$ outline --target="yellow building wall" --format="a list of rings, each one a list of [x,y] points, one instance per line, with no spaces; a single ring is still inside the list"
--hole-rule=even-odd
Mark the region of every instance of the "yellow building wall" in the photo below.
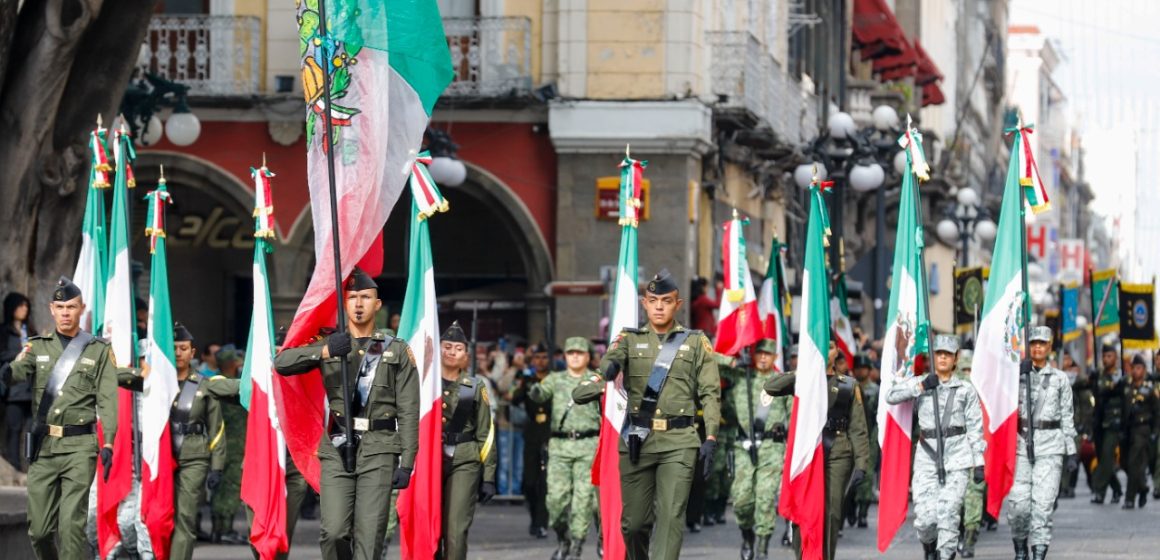
[[[234,0],[234,13],[238,16],[255,16],[261,19],[259,30],[260,36],[258,41],[259,49],[259,65],[256,70],[261,78],[259,82],[259,91],[266,92],[272,89],[267,78],[267,54],[268,24],[267,15],[269,7],[268,0]],[[237,64],[234,71],[245,71],[237,69],[245,65]],[[246,40],[237,36],[234,40]],[[298,34],[295,28],[294,35]]]
[[[543,83],[542,77],[542,61],[543,51],[542,47],[544,34],[543,0],[504,0],[504,15],[526,17],[530,19],[531,69],[532,84],[535,86]],[[516,36],[511,40],[518,40]]]
[[[664,32],[665,0],[589,0],[587,20],[587,97],[593,99],[622,99],[661,98],[664,92]]]

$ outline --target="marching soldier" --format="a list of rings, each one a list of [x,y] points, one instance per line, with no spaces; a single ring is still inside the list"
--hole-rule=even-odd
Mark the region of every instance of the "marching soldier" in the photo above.
[[[596,491],[591,482],[591,462],[596,453],[602,416],[598,403],[578,405],[572,400],[572,392],[585,378],[599,380],[599,375],[589,369],[590,351],[587,338],[573,337],[566,340],[564,348],[567,370],[556,372],[531,387],[529,394],[530,400],[551,405],[552,436],[549,443],[547,473],[547,505],[549,524],[557,533],[558,546],[552,560],[580,560],[584,541],[594,517]]]
[[[954,559],[959,540],[960,510],[969,479],[982,482],[985,444],[982,437],[982,409],[976,392],[970,384],[954,376],[959,344],[958,336],[937,335],[934,347],[934,371],[921,378],[915,378],[895,384],[886,398],[888,403],[897,404],[910,400],[917,400],[918,448],[915,453],[912,486],[915,508],[915,526],[927,560]]]
[[[237,399],[226,399],[219,402],[224,424],[225,455],[224,463],[226,467],[224,471],[210,477],[209,481],[214,483],[210,489],[213,493],[211,502],[212,524],[211,543],[248,544],[248,540],[233,529],[235,516],[242,503],[240,493],[242,463],[244,459],[248,412]],[[233,344],[227,344],[219,349],[215,356],[220,372],[212,379],[236,380],[240,377],[242,357],[240,352]]]
[[[1073,422],[1077,433],[1076,440],[1076,446],[1077,452],[1084,450],[1084,446],[1091,439],[1094,410],[1093,375],[1083,367],[1076,363],[1070,354],[1064,354],[1063,370],[1071,380],[1074,407],[1073,414]],[[1079,469],[1066,476],[1061,489],[1061,497],[1068,498],[1075,498],[1075,489],[1078,479]],[[1090,488],[1092,481],[1092,473],[1087,462],[1081,459],[1080,466],[1084,471],[1087,482]]]
[[[755,347],[752,371],[746,371],[743,378],[738,380],[730,396],[737,420],[738,437],[732,449],[735,474],[731,490],[735,514],[743,539],[741,560],[767,560],[769,541],[774,532],[777,516],[777,506],[784,461],[791,397],[773,397],[764,392],[765,385],[773,376],[782,375],[773,370],[774,359],[779,351],[777,340],[763,339]]]
[[[825,456],[826,489],[825,560],[832,560],[835,554],[838,534],[842,526],[842,509],[847,488],[856,487],[865,477],[869,463],[870,454],[865,411],[861,391],[854,379],[837,373],[833,368],[835,361],[843,359],[839,350],[831,343],[828,354],[829,367],[827,371],[828,409],[827,421],[822,434],[822,440]],[[776,397],[793,395],[796,378],[795,372],[774,376],[763,387],[767,393]],[[797,556],[801,557],[801,542],[799,528],[794,524],[793,542]]]
[[[529,527],[529,534],[538,538],[547,538],[548,514],[546,505],[548,444],[551,436],[551,403],[540,403],[527,399],[529,389],[546,378],[550,372],[550,362],[548,349],[543,343],[532,348],[530,352],[533,372],[532,377],[519,377],[519,384],[512,398],[512,406],[523,406],[529,420],[523,429],[524,447],[524,467],[522,481],[522,489],[531,520]]]
[[[89,490],[95,475],[96,460],[99,456],[106,479],[113,460],[113,440],[117,430],[117,369],[110,345],[80,328],[80,318],[85,308],[79,288],[62,276],[53,293],[50,309],[56,331],[45,335],[30,337],[22,352],[10,365],[13,382],[28,382],[33,389],[33,422],[25,441],[25,454],[29,464],[27,479],[29,534],[35,554],[41,559],[80,558],[91,555],[85,537]],[[99,442],[95,424],[99,417],[103,427]]]
[[[975,556],[974,548],[977,542],[979,530],[982,524],[986,497],[986,485],[985,480],[976,480],[973,475],[968,481],[962,507],[962,522],[964,534],[960,540],[959,549],[963,558],[971,558]],[[973,387],[970,380],[972,365],[973,353],[969,350],[959,350],[955,376],[966,385]]]
[[[1122,494],[1120,483],[1116,475],[1118,469],[1117,465],[1116,452],[1120,444],[1124,426],[1122,420],[1125,402],[1126,382],[1118,367],[1119,360],[1115,347],[1110,344],[1103,344],[1101,359],[1103,369],[1096,384],[1096,402],[1093,421],[1093,434],[1097,455],[1097,463],[1093,475],[1093,495],[1090,503],[1103,505],[1106,491],[1110,485],[1112,489],[1111,504],[1118,503]]]
[[[849,507],[846,513],[848,525],[860,528],[868,528],[868,510],[874,499],[877,478],[876,474],[880,451],[878,440],[877,414],[879,397],[879,385],[870,375],[873,365],[868,355],[859,353],[855,356],[853,375],[858,382],[863,398],[869,437],[870,457],[869,462],[870,470],[851,496],[853,500],[853,507]]]
[[[436,557],[442,560],[465,560],[467,556],[467,539],[477,503],[488,503],[496,494],[497,453],[494,446],[495,432],[490,409],[488,392],[483,382],[472,377],[468,369],[468,339],[456,321],[443,333],[441,339],[441,371],[443,391],[443,467],[442,539],[440,554]]]
[[[1051,347],[1052,333],[1050,326],[1032,327],[1029,341],[1030,359],[1022,362],[1019,383],[1019,436],[1017,442],[1015,477],[1009,496],[1008,518],[1017,560],[1027,560],[1029,539],[1032,560],[1045,559],[1051,539],[1052,516],[1060,486],[1060,479],[1065,463],[1069,473],[1078,468],[1073,421],[1073,398],[1070,381],[1065,374],[1048,364],[1047,357]]]
[[[321,367],[330,410],[327,429],[319,443],[318,454],[322,469],[320,493],[322,515],[320,542],[323,557],[327,559],[354,558],[361,560],[379,560],[384,539],[391,492],[408,486],[418,446],[419,381],[411,350],[403,341],[375,330],[374,319],[382,304],[375,281],[356,267],[344,285],[344,302],[347,319],[347,332],[336,332],[305,346],[281,350],[275,360],[275,370],[282,375],[296,375]],[[341,360],[347,363],[349,395],[344,397]],[[350,441],[344,429],[348,413],[353,427]],[[354,446],[354,464],[347,464],[347,446]]]
[[[220,404],[207,390],[208,380],[192,370],[191,362],[194,355],[193,336],[184,325],[177,323],[174,327],[175,356],[179,389],[170,414],[171,442],[178,465],[174,477],[174,531],[169,556],[175,560],[192,559],[197,527],[197,512],[204,495],[204,487],[214,490],[220,484],[226,461],[226,442],[224,436],[224,423]]]
[[[1122,509],[1135,509],[1137,499],[1140,508],[1146,504],[1148,490],[1147,469],[1151,462],[1151,456],[1160,432],[1160,393],[1152,381],[1147,380],[1146,364],[1142,355],[1138,354],[1132,358],[1132,378],[1126,392],[1125,415],[1126,420],[1125,439],[1127,446],[1128,484]]]
[[[602,364],[605,380],[613,380],[622,371],[628,396],[628,426],[623,433],[619,456],[623,502],[622,528],[629,560],[659,559],[672,560],[679,557],[683,536],[683,524],[694,469],[699,469],[702,477],[711,471],[720,419],[720,377],[710,341],[701,331],[688,330],[674,318],[684,302],[679,296],[677,284],[667,270],[662,270],[649,283],[641,302],[649,322],[645,328],[625,328],[611,344]],[[577,403],[593,402],[603,393],[605,382],[585,380],[572,393]],[[702,443],[693,425],[698,402],[704,410],[705,438]],[[650,538],[654,550],[650,556]]]

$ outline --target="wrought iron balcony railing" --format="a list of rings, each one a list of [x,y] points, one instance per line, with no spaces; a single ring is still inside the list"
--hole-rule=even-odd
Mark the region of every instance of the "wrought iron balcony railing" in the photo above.
[[[154,16],[139,54],[138,67],[141,71],[158,75],[166,79],[190,86],[190,96],[241,96],[258,94],[261,77],[260,61],[261,45],[261,19],[254,16],[212,16],[191,15],[187,16]]]
[[[447,97],[495,97],[516,96],[529,93],[532,88],[531,63],[531,20],[526,17],[475,17],[471,18],[444,18],[444,28],[450,49],[455,78],[443,95]]]

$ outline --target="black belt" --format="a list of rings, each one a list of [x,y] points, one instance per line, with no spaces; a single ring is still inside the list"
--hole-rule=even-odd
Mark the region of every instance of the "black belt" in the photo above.
[[[840,433],[848,430],[849,424],[849,418],[828,418],[823,430],[835,433]]]
[[[475,441],[475,434],[471,432],[462,432],[454,433],[442,432],[442,443],[445,445],[456,445],[468,442]]]
[[[1060,421],[1056,420],[1049,421],[1045,420],[1037,420],[1032,423],[1035,430],[1043,429],[1045,430],[1060,429],[1061,426]],[[1019,431],[1023,433],[1027,428],[1026,420],[1022,416],[1019,420]]]
[[[952,426],[954,427],[949,427],[942,430],[942,434],[944,438],[948,438],[965,434],[965,426]],[[925,439],[936,439],[938,436],[936,430],[921,430],[921,437]]]
[[[393,432],[398,430],[398,418],[370,419],[356,417],[352,419],[352,426],[355,432],[361,433],[365,432],[382,431],[389,431]],[[329,434],[334,435],[344,432],[344,421],[342,417],[332,412],[330,416],[329,429]]]
[[[694,416],[681,416],[666,418],[641,418],[637,416],[631,416],[631,422],[635,426],[651,429],[653,431],[660,432],[690,427],[694,424]]]
[[[57,438],[87,435],[95,433],[95,423],[80,425],[72,425],[62,426],[47,424],[38,424],[33,429],[34,432]]]
[[[186,435],[200,435],[206,433],[206,425],[202,422],[194,422],[190,423],[171,423],[170,426],[171,431],[177,434]]]
[[[583,431],[571,431],[567,432],[559,431],[553,431],[551,435],[554,438],[559,438],[573,440],[587,439],[599,436],[599,430],[587,430]]]
[[[776,433],[772,431],[758,432],[752,440],[757,442],[770,441],[777,443],[782,443],[786,442],[786,434],[782,433]],[[749,439],[743,430],[741,430],[742,439],[747,440]]]

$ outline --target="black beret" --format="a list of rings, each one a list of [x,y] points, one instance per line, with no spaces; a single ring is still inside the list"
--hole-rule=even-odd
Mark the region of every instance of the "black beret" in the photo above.
[[[1116,351],[1115,345],[1106,343],[1102,345],[1102,353],[1109,353],[1109,352],[1113,353],[1117,352]]]
[[[68,277],[61,276],[54,291],[52,300],[55,302],[65,302],[81,296],[81,291]]]
[[[457,321],[454,321],[444,332],[441,337],[441,341],[446,342],[451,342],[467,344],[468,340],[463,330],[460,326]]]
[[[370,289],[379,289],[376,281],[358,267],[355,267],[347,279],[344,285],[344,289],[348,291],[358,291]]]
[[[647,292],[658,295],[671,293],[678,291],[678,287],[671,274],[667,269],[662,268],[647,285]]]
[[[184,325],[179,322],[175,322],[174,327],[174,342],[187,341],[191,342],[195,339],[188,329]]]

